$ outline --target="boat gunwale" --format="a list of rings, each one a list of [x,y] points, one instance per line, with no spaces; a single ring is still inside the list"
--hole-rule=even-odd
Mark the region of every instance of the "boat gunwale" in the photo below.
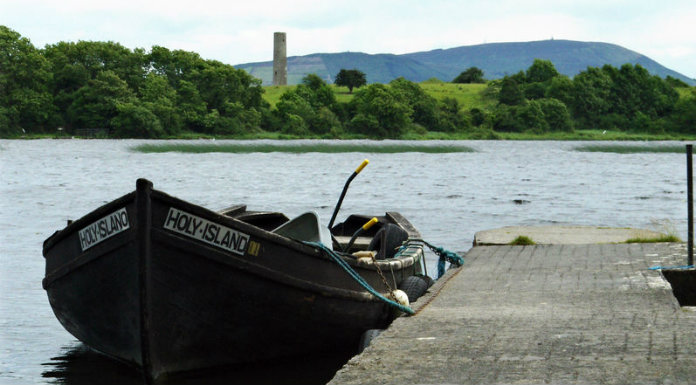
[[[93,249],[86,250],[67,262],[46,273],[42,281],[43,288],[47,289],[57,280],[110,252],[126,246],[132,242],[138,242],[138,223],[140,215],[136,206],[137,189],[101,206],[69,224],[44,241],[43,252],[45,259],[47,251],[66,238],[117,208],[134,204],[131,215],[136,223],[133,230],[107,240]],[[150,181],[141,179],[149,185],[149,193],[147,199],[152,204],[156,200],[163,205],[171,205],[220,224],[230,226],[278,246],[288,248],[309,257],[325,260],[331,259],[326,253],[314,246],[264,230],[258,227],[173,196],[153,188]],[[347,293],[360,293],[359,297],[366,293],[360,291],[356,291],[312,283],[242,259],[228,252],[218,250],[197,240],[190,240],[166,231],[157,225],[150,225],[150,234],[159,237],[166,236],[206,250],[209,255],[219,255],[212,260],[232,265],[232,261],[256,267],[248,270],[257,270],[254,274],[263,278],[263,272],[286,277],[286,281],[303,282],[316,291],[321,292],[336,290],[336,295],[341,296]],[[374,261],[368,264],[358,262],[357,258],[349,254],[340,253],[343,259],[353,268],[359,271],[374,271],[378,269],[402,269],[415,264],[424,257],[421,244],[420,256],[411,253],[394,258]],[[386,212],[385,216],[397,225],[415,230],[400,213]],[[409,230],[409,239],[405,244],[415,235],[419,235],[416,231],[413,235]],[[406,220],[406,226],[400,222]]]
[[[133,202],[135,203],[136,191],[132,191],[109,202],[89,212],[78,219],[71,222],[62,229],[55,232],[43,242],[43,255],[46,256],[46,251],[65,238],[71,235],[75,232],[90,224],[113,210],[114,207],[124,207]]]

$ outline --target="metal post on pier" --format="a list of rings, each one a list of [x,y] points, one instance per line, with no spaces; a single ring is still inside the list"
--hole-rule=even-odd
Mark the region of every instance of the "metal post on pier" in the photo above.
[[[686,144],[687,166],[687,188],[688,220],[688,261],[687,265],[693,266],[694,262],[693,256],[694,238],[694,229],[693,206],[693,171],[692,160],[693,144]]]

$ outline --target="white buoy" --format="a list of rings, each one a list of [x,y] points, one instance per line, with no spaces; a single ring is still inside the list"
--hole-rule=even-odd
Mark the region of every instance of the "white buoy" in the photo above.
[[[392,291],[391,295],[394,300],[400,304],[407,307],[411,305],[409,301],[408,296],[404,291],[398,289],[393,291]]]

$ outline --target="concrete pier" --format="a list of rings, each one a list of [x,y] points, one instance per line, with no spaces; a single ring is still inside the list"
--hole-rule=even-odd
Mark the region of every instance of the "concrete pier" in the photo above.
[[[474,238],[474,245],[507,245],[519,236],[526,236],[537,244],[591,244],[614,243],[624,243],[631,239],[653,239],[665,236],[665,234],[645,229],[625,228],[612,228],[591,226],[510,226],[501,228],[476,232]]]
[[[692,307],[680,307],[668,283],[659,272],[648,267],[683,265],[686,260],[685,244],[660,243],[656,244],[595,244],[473,247],[466,255],[464,267],[449,272],[431,288],[431,292],[414,303],[417,315],[399,318],[362,353],[349,361],[335,376],[330,384],[668,384],[696,384],[696,310]]]

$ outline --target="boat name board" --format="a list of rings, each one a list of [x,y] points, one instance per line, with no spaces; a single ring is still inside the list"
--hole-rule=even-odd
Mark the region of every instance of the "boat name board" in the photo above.
[[[163,225],[165,229],[172,231],[240,255],[244,255],[248,247],[250,236],[230,228],[207,220],[192,214],[170,207],[169,211]]]
[[[78,232],[80,244],[83,252],[93,246],[130,228],[128,215],[125,207],[124,207],[104,217],[85,227]]]

